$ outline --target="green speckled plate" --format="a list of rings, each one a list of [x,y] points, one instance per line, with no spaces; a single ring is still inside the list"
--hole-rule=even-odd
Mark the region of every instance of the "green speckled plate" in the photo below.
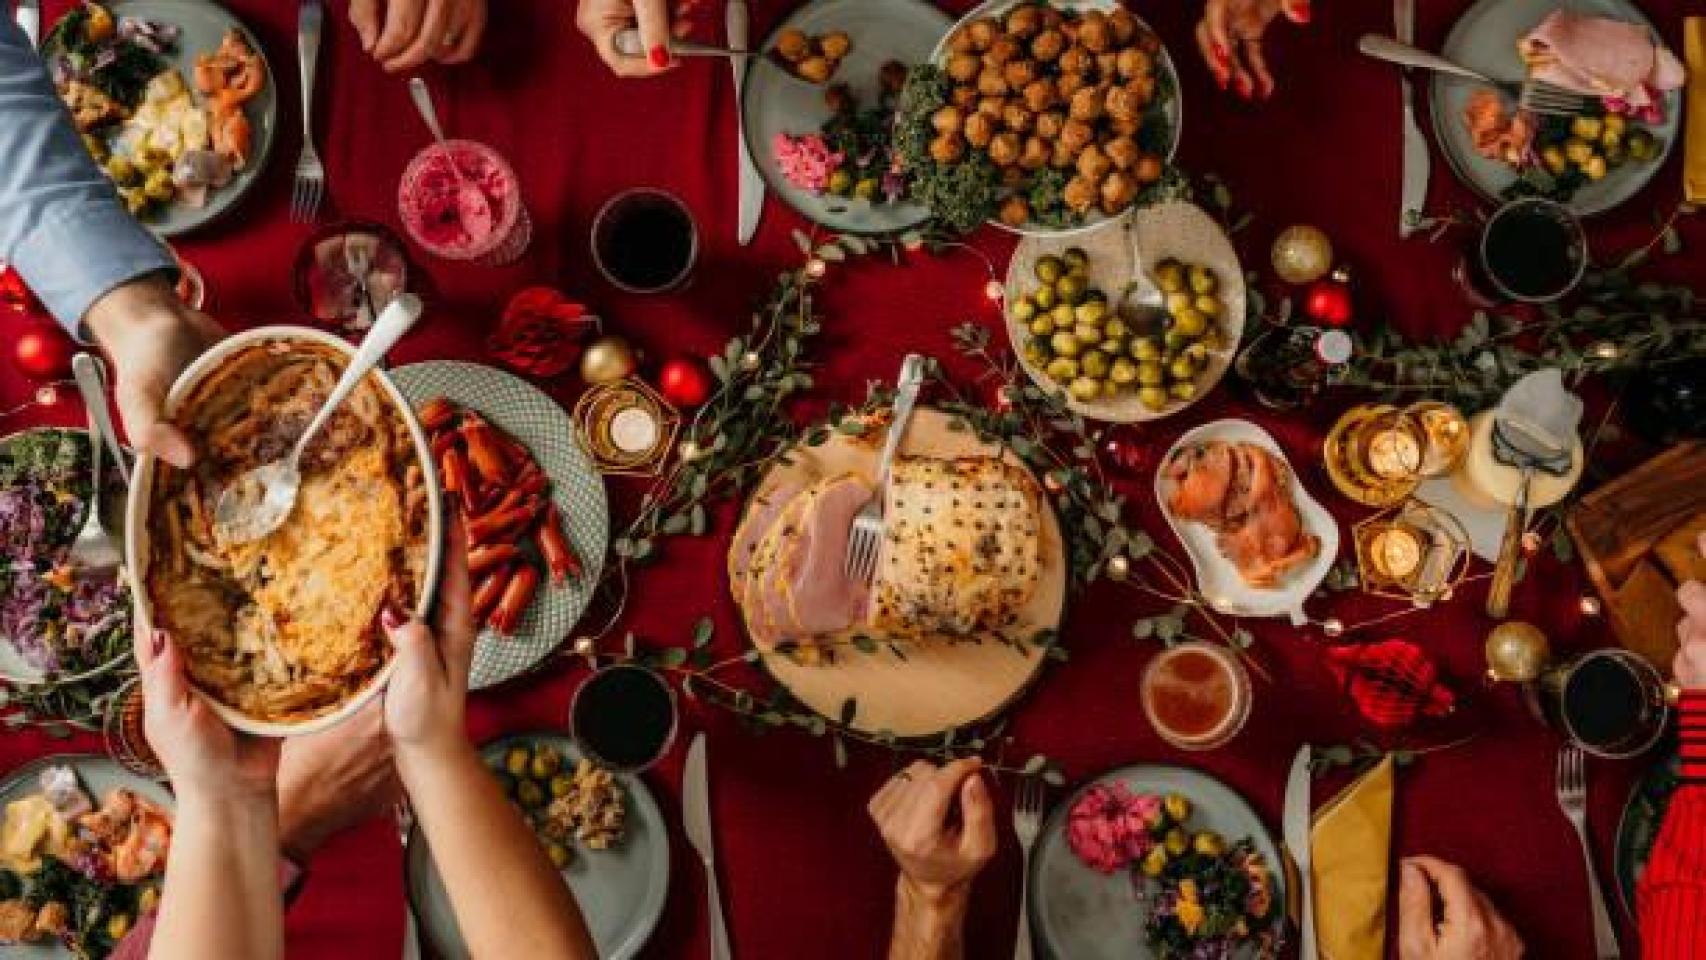
[[[496,368],[465,362],[439,361],[406,366],[389,371],[392,380],[416,408],[440,395],[477,412],[527,446],[552,482],[552,497],[566,522],[568,538],[583,567],[583,576],[559,586],[542,577],[537,595],[512,637],[505,637],[483,629],[476,648],[470,680],[472,689],[484,689],[531,670],[562,643],[588,606],[602,569],[608,537],[608,506],[602,478],[576,439],[576,432],[568,413],[546,394],[520,378]]]
[[[1620,901],[1630,917],[1635,917],[1637,883],[1645,868],[1673,794],[1679,784],[1680,760],[1677,754],[1672,755],[1653,764],[1634,785],[1619,820],[1614,857],[1614,869]]]

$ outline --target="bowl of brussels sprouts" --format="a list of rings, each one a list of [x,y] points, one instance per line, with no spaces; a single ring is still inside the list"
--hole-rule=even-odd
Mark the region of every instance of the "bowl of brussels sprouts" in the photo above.
[[[1139,210],[1129,223],[1077,238],[1028,238],[1019,244],[1009,265],[1005,294],[1007,330],[1023,367],[1039,389],[1064,395],[1068,407],[1089,418],[1113,422],[1136,422],[1158,419],[1181,411],[1212,390],[1230,366],[1242,333],[1246,297],[1242,269],[1227,236],[1213,218],[1191,203],[1171,202]]]

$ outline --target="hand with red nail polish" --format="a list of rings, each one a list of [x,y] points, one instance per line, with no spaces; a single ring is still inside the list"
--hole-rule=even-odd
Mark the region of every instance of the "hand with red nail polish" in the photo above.
[[[688,25],[685,16],[695,4],[695,0],[681,0],[675,4],[673,17],[667,0],[580,0],[576,20],[578,29],[592,42],[598,54],[616,75],[624,77],[643,77],[656,75],[672,68],[676,63],[670,52],[670,40],[685,35]],[[645,57],[624,56],[616,51],[613,39],[620,30],[637,25],[644,49],[648,52]]]
[[[388,606],[380,614],[381,625],[394,647],[397,665],[385,693],[385,724],[400,758],[411,751],[433,756],[448,754],[468,745],[463,717],[476,633],[472,617],[465,537],[461,520],[455,517],[447,526],[444,569],[440,583],[437,617],[432,628]]]
[[[1207,0],[1202,18],[1197,25],[1196,34],[1199,50],[1221,89],[1231,89],[1244,99],[1268,99],[1274,92],[1276,85],[1268,64],[1263,42],[1268,26],[1282,13],[1293,23],[1306,24],[1310,19],[1310,0]]]
[[[144,700],[144,731],[149,744],[164,766],[180,799],[187,795],[210,801],[273,801],[279,756],[279,740],[254,737],[232,730],[190,684],[182,654],[167,633],[155,629],[150,636],[139,636],[134,647],[140,670]]]

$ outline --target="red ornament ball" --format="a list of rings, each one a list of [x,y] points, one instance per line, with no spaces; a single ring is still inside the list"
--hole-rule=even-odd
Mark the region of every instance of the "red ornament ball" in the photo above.
[[[26,376],[36,380],[62,379],[69,376],[72,356],[76,351],[76,345],[59,327],[45,323],[37,323],[31,325],[19,335],[14,345],[13,362],[17,369]]]
[[[663,397],[678,408],[685,409],[696,407],[705,402],[712,390],[712,378],[702,363],[695,359],[683,357],[670,360],[661,369],[658,381],[659,390]]]
[[[1317,280],[1308,287],[1303,303],[1304,313],[1315,321],[1330,327],[1343,327],[1352,320],[1353,306],[1348,273],[1341,268],[1328,277]]]
[[[0,264],[0,304],[14,312],[30,314],[40,312],[40,304],[15,269],[7,265]]]

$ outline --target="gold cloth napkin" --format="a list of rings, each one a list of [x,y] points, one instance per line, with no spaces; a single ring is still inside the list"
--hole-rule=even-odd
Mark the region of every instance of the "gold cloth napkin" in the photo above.
[[[1311,833],[1311,865],[1318,950],[1322,960],[1381,960],[1384,953],[1394,779],[1394,764],[1389,754],[1315,813]]]
[[[1692,16],[1684,19],[1684,58],[1688,75],[1685,87],[1684,193],[1687,201],[1697,203],[1706,202],[1706,17]]]

